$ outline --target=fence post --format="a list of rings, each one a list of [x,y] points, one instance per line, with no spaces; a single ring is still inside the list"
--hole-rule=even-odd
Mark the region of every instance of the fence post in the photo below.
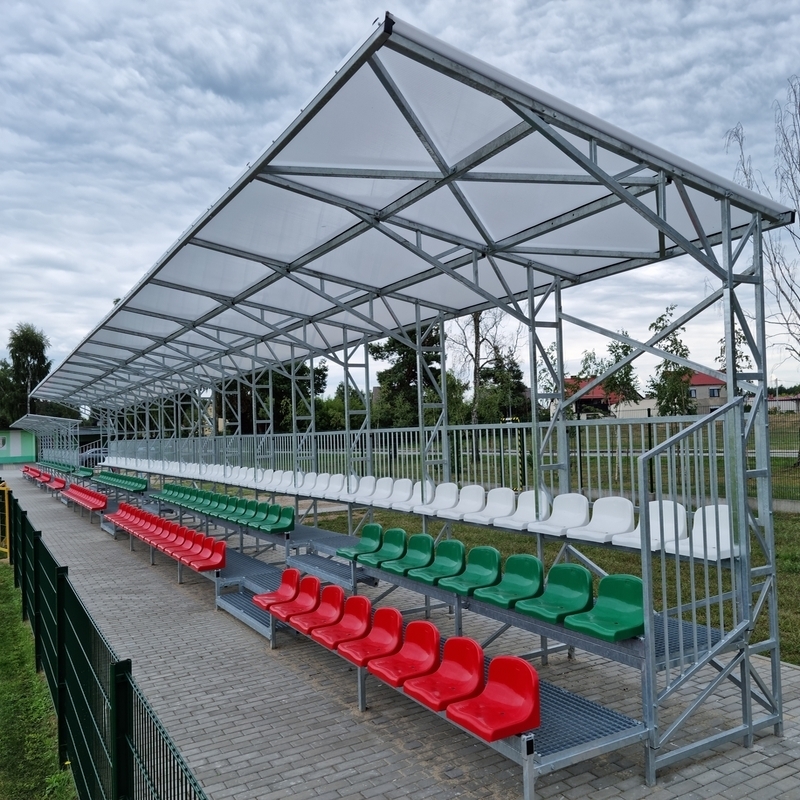
[[[24,621],[28,620],[27,597],[27,586],[28,582],[27,567],[27,551],[28,545],[26,533],[28,529],[27,520],[27,514],[24,510],[20,510],[20,526],[21,530],[20,537],[21,544],[20,555],[21,559],[20,568],[20,577],[22,620]]]
[[[56,707],[58,734],[59,762],[63,766],[69,759],[67,747],[67,719],[66,715],[67,697],[66,676],[67,662],[65,636],[66,632],[65,589],[68,573],[68,566],[57,566],[55,573],[56,597],[56,642],[57,688]]]
[[[109,667],[110,673],[110,715],[112,728],[111,732],[112,800],[132,800],[134,794],[133,775],[133,752],[127,740],[133,735],[133,695],[131,683],[131,659],[116,662],[112,662]]]
[[[39,564],[39,548],[44,545],[41,538],[41,532],[32,528],[32,539],[31,543],[33,556],[33,597],[34,605],[31,623],[34,635],[34,643],[35,665],[37,671],[42,671],[42,659],[41,652],[42,648],[41,639],[41,606]]]

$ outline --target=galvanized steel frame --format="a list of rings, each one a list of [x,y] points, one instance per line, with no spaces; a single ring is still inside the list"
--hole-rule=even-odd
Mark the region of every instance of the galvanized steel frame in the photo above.
[[[444,321],[474,311],[497,306],[530,329],[533,412],[543,398],[553,401],[553,422],[541,433],[533,423],[535,481],[544,487],[547,473],[556,472],[558,492],[570,490],[569,409],[609,374],[601,375],[568,398],[564,385],[564,325],[573,325],[634,346],[633,353],[614,366],[619,369],[646,353],[725,379],[730,402],[725,411],[724,457],[730,473],[725,496],[732,509],[739,542],[750,541],[749,529],[763,546],[765,563],[751,569],[743,553],[730,570],[738,585],[738,620],[745,625],[737,662],[719,667],[722,679],[739,680],[743,692],[741,739],[752,742],[752,681],[773,707],[775,731],[782,728],[774,541],[772,530],[766,394],[767,379],[762,232],[792,222],[795,213],[687,165],[678,159],[530,92],[421,35],[388,16],[265,154],[161,258],[142,285],[204,294],[215,305],[194,318],[131,307],[130,312],[179,325],[171,335],[146,334],[147,344],[128,356],[129,345],[118,345],[119,356],[76,352],[34,391],[40,397],[106,408],[113,440],[152,434],[149,403],[156,403],[161,430],[176,440],[202,436],[208,427],[209,397],[223,397],[223,429],[241,442],[241,381],[249,380],[255,404],[256,375],[279,371],[290,376],[295,407],[306,406],[306,414],[293,414],[292,468],[317,470],[318,460],[314,422],[313,361],[333,357],[345,369],[346,437],[352,444],[370,437],[369,403],[360,423],[351,424],[350,387],[362,391],[351,370],[363,369],[363,398],[369,399],[369,356],[356,368],[354,353],[370,341],[390,337],[417,350],[421,476],[450,477]],[[431,159],[437,170],[344,168],[336,166],[278,165],[271,163],[362,67],[370,69]],[[681,255],[690,256],[719,288],[646,342],[611,331],[564,311],[563,290]],[[353,226],[288,262],[211,240],[203,231],[248,185],[265,184],[351,213]],[[501,102],[520,122],[451,164],[387,67],[382,47]],[[601,186],[601,197],[496,240],[459,184],[475,182]],[[375,232],[416,257],[425,269],[380,287],[352,275],[331,275],[315,262],[357,237]],[[618,206],[630,209],[657,232],[658,247],[651,251],[543,245],[536,238]],[[212,288],[186,288],[159,277],[158,270],[185,248],[226,254],[263,267],[266,276],[231,298]],[[719,301],[722,305],[728,368],[725,372],[665,352],[657,343]],[[521,171],[500,173],[478,169],[490,159],[532,134],[542,137],[575,165],[576,174]],[[305,184],[298,179],[315,176],[417,181],[415,188],[379,209]],[[448,191],[479,234],[475,240],[399,215],[438,190]],[[274,324],[267,315],[288,311],[255,296],[282,280],[325,303],[325,309]],[[645,701],[649,738],[648,779],[675,757],[656,753],[660,745],[653,659]],[[438,297],[420,298],[414,289],[434,276],[444,276],[472,292],[473,302],[455,307]],[[424,361],[423,334],[438,324],[441,373],[438,381]],[[583,272],[563,270],[542,260],[552,255],[614,261]],[[692,192],[719,201],[720,222],[706,229],[692,199]],[[744,374],[735,370],[736,328],[741,328],[755,367]],[[694,231],[688,236],[678,230],[667,207],[672,186]],[[755,615],[769,614],[769,640],[749,642]],[[600,151],[622,156],[631,166],[615,174],[601,167]],[[536,361],[541,357],[557,388],[548,395],[540,392]],[[525,271],[525,289],[512,289],[502,270],[507,265]],[[769,651],[771,676],[760,677],[749,654]],[[540,333],[548,328],[556,338],[557,364],[549,361]],[[639,510],[646,507],[644,468],[659,448],[641,458]],[[370,444],[361,464],[350,454],[347,471],[372,468]],[[756,514],[747,511],[744,486],[755,484]],[[752,411],[745,422],[738,392],[753,394]],[[310,394],[296,372],[304,361],[311,365]],[[93,332],[129,333],[113,323],[113,314]],[[241,329],[216,319],[231,309],[242,319]],[[650,554],[643,555],[646,596],[652,589]],[[744,444],[752,439],[756,468],[747,469]],[[266,443],[274,437],[271,412],[262,434]],[[481,280],[490,275],[502,288],[491,292]],[[680,752],[687,754],[713,745],[708,739]],[[696,695],[693,709],[707,701],[711,688]],[[414,306],[413,322],[401,309]],[[751,263],[735,271],[746,253]],[[425,385],[433,386],[433,399],[425,397]],[[544,453],[555,453],[558,460],[545,462]],[[225,403],[227,388],[237,401]],[[426,410],[437,418],[426,425]],[[143,426],[138,409],[147,407]],[[744,311],[755,306],[754,321]],[[749,302],[740,298],[750,288]]]

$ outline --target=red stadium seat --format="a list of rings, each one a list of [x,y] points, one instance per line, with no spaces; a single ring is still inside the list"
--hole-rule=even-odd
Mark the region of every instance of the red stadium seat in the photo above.
[[[392,655],[371,660],[367,665],[368,671],[393,687],[399,687],[408,679],[433,672],[439,666],[440,654],[440,634],[438,628],[430,621],[416,620],[407,625],[402,646],[398,652]]]
[[[331,650],[335,649],[341,643],[362,637],[369,630],[371,613],[371,601],[366,597],[359,595],[348,597],[345,603],[344,612],[340,621],[335,624],[317,628],[311,631],[311,637],[316,641]]]
[[[451,703],[471,698],[480,694],[484,687],[484,653],[477,641],[467,637],[452,637],[445,642],[443,657],[438,669],[427,675],[410,679],[403,684],[403,691],[410,696],[434,711],[441,712]]]
[[[334,624],[340,621],[343,614],[345,601],[344,590],[339,585],[328,585],[322,591],[319,605],[315,610],[290,617],[288,621],[290,626],[307,635],[315,628]]]
[[[274,604],[269,608],[269,612],[279,619],[285,622],[291,616],[312,611],[318,606],[320,597],[320,581],[318,577],[307,575],[301,580],[297,596],[291,601]]]
[[[287,602],[295,599],[299,590],[300,576],[300,571],[294,568],[288,568],[283,571],[279,587],[274,591],[255,595],[252,599],[253,603],[263,610],[268,610],[270,606],[278,603]]]
[[[397,609],[390,607],[376,609],[373,619],[371,628],[367,634],[360,638],[341,643],[337,648],[337,652],[356,666],[363,667],[372,659],[394,654],[401,648],[403,624],[401,612]]]
[[[447,718],[488,742],[516,735],[540,726],[539,676],[532,665],[517,656],[498,656],[490,661],[488,681],[482,693],[471,699],[452,703],[445,708]]]

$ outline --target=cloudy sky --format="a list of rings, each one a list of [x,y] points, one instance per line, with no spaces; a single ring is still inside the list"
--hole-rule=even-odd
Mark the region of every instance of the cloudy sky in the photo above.
[[[387,5],[367,0],[199,0],[166,2],[107,0],[4,0],[0,45],[0,358],[8,330],[20,321],[36,323],[51,338],[54,364],[63,359],[173,242],[277,136],[324,83],[348,51],[367,36]],[[774,103],[785,98],[787,79],[800,71],[800,1],[777,0],[765,5],[733,0],[626,0],[438,0],[431,2],[400,0],[388,9],[404,20],[594,114],[724,176],[732,178],[737,158],[725,150],[725,132],[741,121],[754,165],[769,179],[773,163]],[[689,266],[673,266],[665,293],[663,267],[636,274],[636,306],[628,309],[623,326],[639,338],[670,300],[683,312],[707,291],[700,273]],[[687,333],[693,357],[710,364],[719,345],[700,327]],[[770,368],[786,384],[800,382],[800,366],[775,347]],[[613,304],[617,287],[608,285],[589,301],[592,308]],[[582,348],[603,344],[584,340],[570,345],[568,368],[577,369]]]

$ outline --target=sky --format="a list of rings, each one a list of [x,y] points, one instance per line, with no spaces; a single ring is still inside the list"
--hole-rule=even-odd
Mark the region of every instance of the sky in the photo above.
[[[292,121],[353,47],[365,39],[387,5],[366,0],[200,0],[164,2],[105,0],[4,0],[0,47],[0,357],[4,357],[7,332],[19,322],[32,322],[51,340],[50,356],[57,365],[188,227]],[[732,0],[659,0],[636,2],[617,0],[439,0],[432,2],[405,0],[388,6],[393,14],[435,36],[616,125],[728,178],[733,177],[737,154],[725,151],[725,133],[741,122],[752,162],[769,183],[773,168],[774,104],[785,99],[788,77],[800,72],[800,0],[756,4]],[[675,261],[595,285],[581,307],[603,323],[646,339],[648,326],[672,301],[680,314],[710,291],[700,271],[685,261]],[[720,347],[710,328],[699,322],[685,333],[694,359],[711,364]],[[771,351],[769,372],[787,385],[800,382],[800,366],[777,345]],[[605,341],[585,336],[568,341],[567,371],[577,371],[582,350],[605,347]],[[621,324],[617,299],[622,288],[637,300],[627,306]],[[642,362],[642,378],[654,362]],[[331,390],[340,377],[332,370]]]

